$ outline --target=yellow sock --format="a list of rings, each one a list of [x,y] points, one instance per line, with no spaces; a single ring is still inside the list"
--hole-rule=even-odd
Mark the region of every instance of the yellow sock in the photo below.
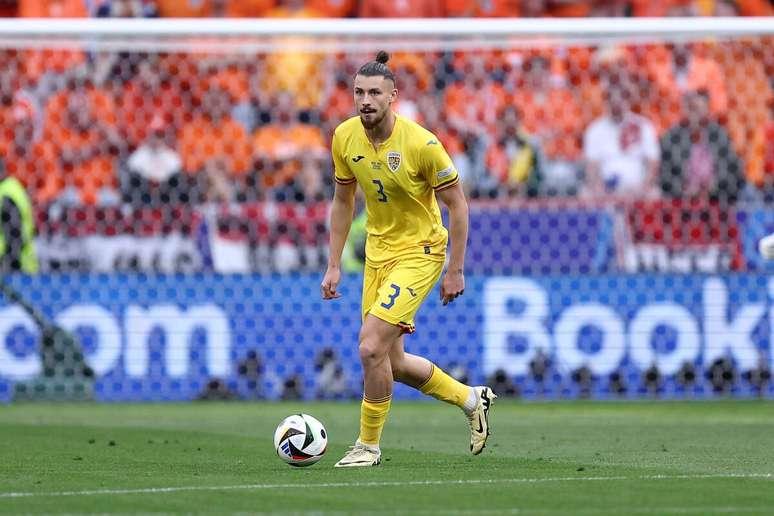
[[[364,397],[361,404],[360,433],[358,440],[365,444],[378,446],[380,441],[381,433],[387,418],[391,403],[391,395],[383,399],[374,401]]]
[[[458,406],[464,408],[471,391],[470,387],[456,380],[434,365],[433,364],[431,375],[419,388],[421,392],[435,398]]]

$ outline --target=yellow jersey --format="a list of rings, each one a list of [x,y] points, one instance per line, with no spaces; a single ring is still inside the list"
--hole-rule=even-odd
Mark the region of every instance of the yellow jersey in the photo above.
[[[458,173],[443,146],[434,134],[412,121],[396,114],[394,128],[388,139],[375,148],[369,141],[359,116],[352,117],[339,125],[335,130],[332,142],[335,182],[348,185],[357,181],[365,195],[367,219],[366,263],[377,265],[405,255],[424,254],[435,260],[444,260],[448,235],[443,225],[435,192],[459,183]]]

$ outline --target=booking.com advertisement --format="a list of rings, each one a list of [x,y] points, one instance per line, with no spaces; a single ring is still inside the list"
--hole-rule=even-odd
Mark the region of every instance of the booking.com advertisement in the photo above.
[[[6,283],[26,302],[20,303],[4,296],[0,304],[0,400],[13,400],[15,384],[43,377],[47,370],[41,344],[54,328],[72,336],[92,374],[93,398],[104,401],[153,401],[197,399],[215,379],[235,399],[279,399],[289,395],[309,399],[325,396],[320,382],[338,385],[340,395],[359,396],[361,374],[356,346],[360,322],[360,276],[345,276],[341,284],[342,298],[330,302],[319,299],[319,275],[260,276],[174,275],[63,275],[7,278]],[[497,372],[511,379],[522,397],[537,396],[533,365],[537,355],[545,358],[540,394],[547,398],[576,397],[581,369],[590,380],[589,397],[605,398],[612,395],[611,374],[629,383],[628,398],[648,395],[638,384],[644,373],[655,366],[667,395],[683,391],[669,390],[688,363],[695,371],[694,397],[714,395],[708,379],[711,365],[722,359],[730,360],[735,370],[728,396],[753,396],[744,372],[774,366],[770,349],[774,327],[774,277],[750,274],[724,275],[641,275],[468,277],[464,296],[442,307],[436,287],[416,317],[417,332],[405,338],[406,349],[428,357],[442,367],[465,372],[470,383],[480,384]],[[395,397],[414,397],[414,391],[400,386]],[[320,357],[335,365],[326,379]],[[762,394],[773,394],[769,385]]]

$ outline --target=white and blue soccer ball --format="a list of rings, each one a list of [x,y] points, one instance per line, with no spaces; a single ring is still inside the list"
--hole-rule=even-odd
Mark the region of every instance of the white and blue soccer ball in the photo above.
[[[274,435],[274,446],[279,457],[291,466],[300,467],[309,466],[319,461],[327,449],[328,437],[327,432],[321,422],[308,414],[297,414],[286,417],[278,426]]]

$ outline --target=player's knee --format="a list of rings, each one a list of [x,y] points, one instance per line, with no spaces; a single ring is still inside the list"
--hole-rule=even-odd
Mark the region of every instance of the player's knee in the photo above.
[[[368,336],[363,336],[360,341],[359,348],[359,354],[362,365],[370,365],[378,363],[382,361],[386,358],[386,347],[378,339]]]

